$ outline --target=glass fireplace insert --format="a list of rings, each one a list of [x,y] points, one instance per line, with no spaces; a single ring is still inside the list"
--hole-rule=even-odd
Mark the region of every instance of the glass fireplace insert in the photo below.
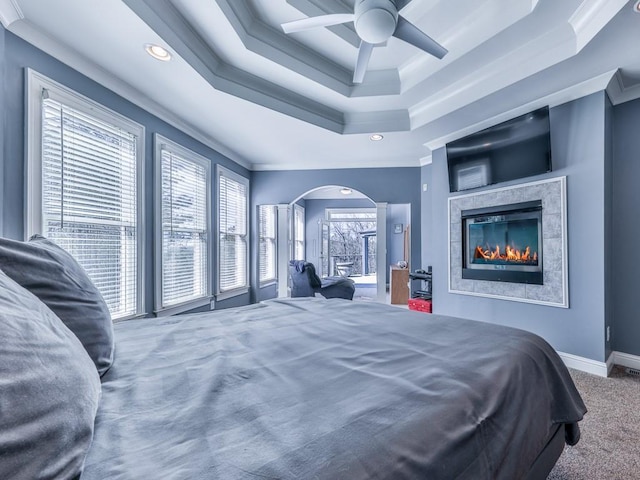
[[[462,243],[463,253],[462,278],[470,279],[533,284],[543,284],[542,219],[542,201],[533,201],[462,211]]]

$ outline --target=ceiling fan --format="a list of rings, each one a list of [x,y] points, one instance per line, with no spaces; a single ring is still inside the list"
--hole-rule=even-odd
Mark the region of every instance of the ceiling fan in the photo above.
[[[345,23],[354,22],[355,30],[361,41],[353,77],[353,83],[358,84],[362,83],[371,55],[374,46],[383,43],[393,36],[415,46],[440,59],[449,51],[397,13],[412,0],[356,0],[354,14],[328,14],[284,23],[280,26],[286,34],[301,31]]]

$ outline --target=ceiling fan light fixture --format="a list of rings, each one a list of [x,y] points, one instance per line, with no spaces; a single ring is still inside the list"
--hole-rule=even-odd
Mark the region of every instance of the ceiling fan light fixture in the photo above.
[[[352,82],[355,85],[363,82],[374,47],[383,43],[393,36],[441,60],[449,51],[399,14],[399,10],[405,7],[411,0],[355,0],[354,14],[333,14],[323,15],[282,23],[281,27],[286,34],[290,33],[352,22],[360,41]]]
[[[161,61],[167,61],[171,60],[171,53],[165,48],[161,46],[154,44],[145,44],[144,48],[147,53],[154,58]]]
[[[353,193],[352,189],[345,187],[344,187],[340,189],[340,193],[344,195],[351,195]]]
[[[379,44],[388,40],[396,30],[398,14],[394,4],[389,0],[361,0],[355,7],[355,15],[354,26],[359,37],[364,41],[371,44]]]
[[[385,137],[381,134],[376,133],[371,135],[370,138],[371,141],[379,141],[383,139]]]

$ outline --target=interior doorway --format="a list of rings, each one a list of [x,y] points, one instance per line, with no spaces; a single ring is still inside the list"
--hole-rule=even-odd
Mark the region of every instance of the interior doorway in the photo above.
[[[289,220],[280,222],[279,238],[287,238],[287,254],[278,256],[279,267],[278,294],[283,297],[288,295],[288,274],[282,275],[280,273],[288,272],[288,262],[304,252],[304,259],[314,264],[320,276],[343,275],[353,279],[356,284],[356,294],[381,302],[386,302],[386,275],[377,275],[387,269],[386,246],[387,233],[386,228],[386,204],[374,202],[365,195],[348,187],[331,185],[316,188],[295,199],[288,205],[279,206],[279,211],[287,209]],[[294,220],[294,212],[298,212],[298,221]],[[279,251],[284,253],[284,248]]]
[[[368,208],[326,208],[325,217],[320,233],[322,276],[347,276],[355,282],[361,296],[373,296],[371,290],[375,289],[377,282],[377,212],[375,207]],[[361,291],[365,289],[369,292]]]

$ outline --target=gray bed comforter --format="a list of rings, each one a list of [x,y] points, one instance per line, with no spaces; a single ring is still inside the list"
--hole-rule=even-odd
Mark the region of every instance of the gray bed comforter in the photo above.
[[[148,479],[404,479],[518,479],[527,471],[559,423],[571,424],[569,443],[579,440],[577,424],[586,410],[565,366],[552,348],[538,336],[515,329],[461,319],[413,312],[375,303],[317,299],[285,299],[211,313],[116,323],[116,362],[102,379],[102,397],[92,444],[81,480]]]

